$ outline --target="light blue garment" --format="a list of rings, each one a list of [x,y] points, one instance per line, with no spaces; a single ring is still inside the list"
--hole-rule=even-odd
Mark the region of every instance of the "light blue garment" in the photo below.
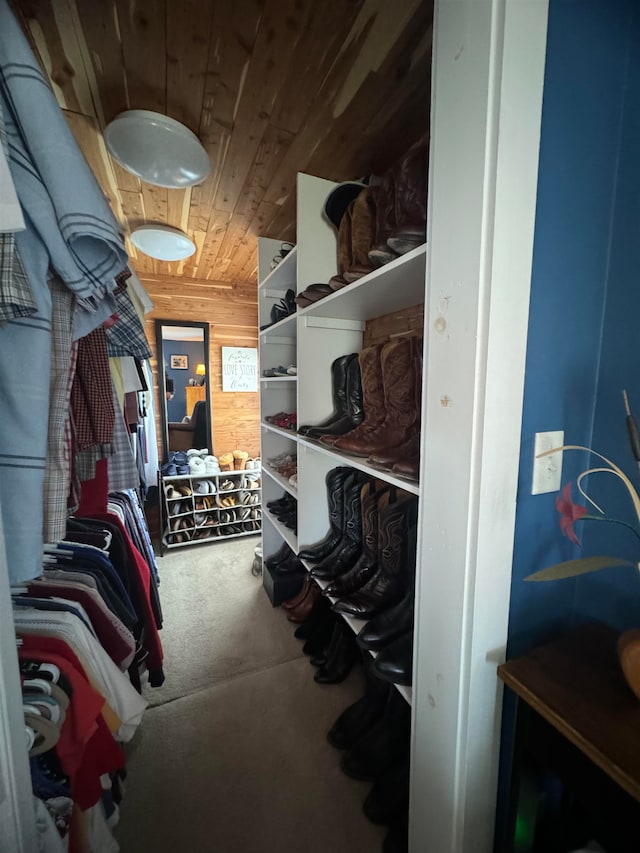
[[[110,294],[115,286],[114,278],[129,264],[122,233],[64,118],[53,93],[6,1],[0,0],[0,101],[4,115],[9,151],[9,165],[20,203],[46,247],[53,267],[67,287],[73,290],[78,300],[74,328],[74,339],[86,335],[116,310]]]
[[[49,408],[49,391],[51,347],[51,297],[46,281],[48,258],[45,248],[31,227],[27,217],[27,230],[16,233],[16,244],[32,287],[32,291],[37,307],[37,314],[8,321],[0,327],[0,499],[10,580],[13,585],[35,577],[42,572],[43,491]]]

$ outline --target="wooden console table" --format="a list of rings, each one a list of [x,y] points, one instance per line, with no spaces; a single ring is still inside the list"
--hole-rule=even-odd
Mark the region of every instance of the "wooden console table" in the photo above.
[[[571,850],[559,840],[556,848],[547,834],[541,842],[539,832],[531,832],[528,842],[522,836],[523,793],[528,786],[531,803],[531,778],[538,779],[537,802],[542,802],[545,776],[551,775],[563,784],[562,803],[551,823],[560,840],[564,830],[563,821],[576,820],[576,808],[585,821],[585,830],[611,853],[640,852],[640,703],[627,686],[619,665],[616,651],[617,633],[602,624],[590,624],[498,667],[498,675],[517,696],[516,725],[509,800],[509,851],[539,851]],[[544,808],[536,806],[538,821]]]

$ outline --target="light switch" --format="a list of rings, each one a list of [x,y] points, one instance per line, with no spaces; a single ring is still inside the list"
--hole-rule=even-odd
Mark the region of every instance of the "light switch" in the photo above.
[[[541,453],[564,445],[564,431],[552,431],[548,432],[535,433],[532,487],[531,494],[539,494],[557,491],[560,489],[562,473],[562,451],[538,458]]]

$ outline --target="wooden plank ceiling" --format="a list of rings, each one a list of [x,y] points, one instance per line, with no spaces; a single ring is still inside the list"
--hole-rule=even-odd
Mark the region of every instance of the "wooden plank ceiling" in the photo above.
[[[183,283],[226,282],[248,294],[256,284],[258,235],[295,241],[295,175],[300,170],[336,181],[382,172],[428,128],[433,3],[420,0],[99,0],[13,0],[12,4],[51,82],[71,127],[126,233],[143,223],[166,223],[188,232],[198,248],[194,256],[177,264],[156,261],[128,246],[133,265],[144,279],[183,278]],[[134,108],[160,111],[184,123],[200,137],[211,159],[211,174],[202,185],[185,190],[169,190],[146,184],[119,166],[106,152],[101,131],[117,113]]]

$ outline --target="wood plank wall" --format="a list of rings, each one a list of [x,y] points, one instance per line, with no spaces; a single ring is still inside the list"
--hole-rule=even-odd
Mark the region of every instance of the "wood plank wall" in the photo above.
[[[257,297],[246,289],[241,292],[231,290],[228,285],[219,287],[214,282],[186,284],[180,278],[170,282],[162,277],[146,277],[141,273],[140,278],[154,304],[154,310],[146,316],[146,333],[153,352],[151,363],[154,379],[156,406],[156,425],[159,449],[162,444],[158,388],[157,357],[154,322],[158,319],[179,323],[185,321],[205,322],[209,324],[209,371],[214,452],[216,456],[238,449],[247,451],[250,456],[257,457],[260,452],[259,409],[259,393],[245,393],[222,392],[221,346],[257,347],[258,335]]]

